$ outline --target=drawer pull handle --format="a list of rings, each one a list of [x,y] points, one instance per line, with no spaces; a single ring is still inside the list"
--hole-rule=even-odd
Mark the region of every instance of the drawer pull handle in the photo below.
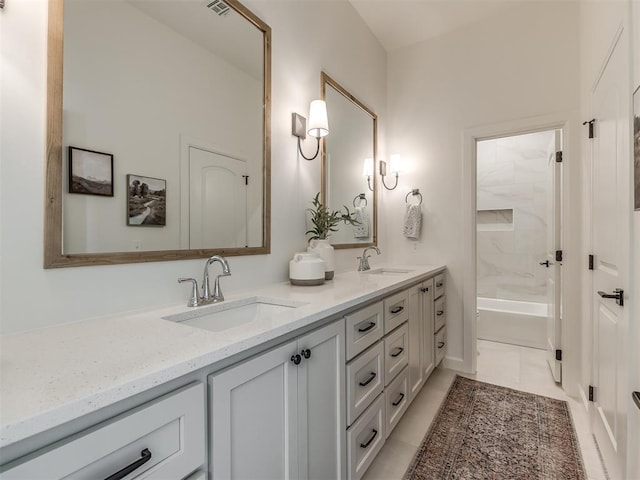
[[[423,293],[425,293],[429,291],[429,287],[423,287],[419,289],[421,290],[420,291]]]
[[[437,312],[437,316],[442,316],[444,313],[444,311],[442,310],[438,310]]]
[[[436,287],[439,288],[443,286],[445,284],[442,281],[440,282],[436,282]]]
[[[390,309],[390,313],[393,314],[397,314],[403,311],[404,310],[404,306],[398,306]]]
[[[152,453],[146,448],[141,451],[141,458],[108,477],[104,480],[121,480],[146,463],[152,458]]]
[[[401,403],[404,398],[404,393],[400,393],[399,399],[394,402],[392,402],[392,404],[395,408],[396,407]]]
[[[444,347],[445,343],[446,342],[438,342],[437,348],[440,349]]]
[[[397,347],[394,353],[390,353],[391,357],[398,357],[404,350],[405,349],[401,347]]]
[[[304,349],[300,352],[302,356],[303,357],[306,359],[308,359],[311,357],[311,353],[310,349]]]
[[[374,322],[369,322],[369,323],[366,327],[362,328],[358,328],[358,332],[363,333],[369,331],[376,326],[376,323]]]
[[[377,435],[378,433],[378,431],[374,429],[372,429],[372,433],[373,432],[371,436],[365,443],[361,443],[360,446],[361,448],[365,449],[369,447],[369,446],[373,441]]]
[[[367,386],[368,385],[375,379],[377,375],[375,372],[371,372],[369,377],[367,380],[359,382],[359,385],[363,387]]]

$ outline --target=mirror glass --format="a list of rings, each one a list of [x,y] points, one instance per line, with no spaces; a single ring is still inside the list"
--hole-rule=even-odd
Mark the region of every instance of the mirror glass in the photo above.
[[[326,102],[329,119],[330,134],[324,138],[322,179],[323,203],[333,210],[343,210],[343,206],[347,206],[351,212],[355,211],[360,224],[356,226],[340,224],[338,231],[332,234],[330,241],[335,248],[350,248],[373,245],[377,242],[377,226],[376,183],[373,165],[376,157],[377,127],[377,115],[329,76],[322,72],[322,95]]]
[[[50,10],[50,53],[57,53],[59,74],[49,69],[49,115],[48,198],[62,197],[53,203],[52,217],[59,216],[60,227],[46,226],[46,266],[58,266],[164,260],[201,257],[216,254],[234,255],[269,253],[269,153],[270,28],[235,0],[62,0],[51,1],[59,6]],[[57,183],[49,176],[60,176]]]

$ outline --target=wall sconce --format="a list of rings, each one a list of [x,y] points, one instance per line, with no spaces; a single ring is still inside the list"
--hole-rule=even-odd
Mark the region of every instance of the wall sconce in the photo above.
[[[392,187],[387,186],[385,182],[385,177],[387,174],[387,162],[380,160],[379,165],[379,172],[382,179],[383,186],[388,190],[392,190],[396,188],[398,184],[398,180],[399,174],[402,170],[401,163],[401,158],[399,154],[393,154],[390,159],[390,173],[395,175],[396,180],[394,186]]]
[[[371,185],[371,177],[373,176],[374,172],[374,163],[373,158],[366,158],[364,159],[363,168],[363,177],[367,178],[368,187],[370,191],[374,191]]]
[[[298,137],[298,149],[302,157],[306,160],[310,161],[315,159],[318,155],[320,148],[320,139],[329,134],[328,120],[325,100],[315,100],[310,103],[309,118],[309,128],[306,127],[306,118],[296,113],[292,113],[292,135]],[[317,138],[317,149],[315,153],[312,157],[306,157],[301,149],[301,139],[305,139],[307,133],[311,136]]]

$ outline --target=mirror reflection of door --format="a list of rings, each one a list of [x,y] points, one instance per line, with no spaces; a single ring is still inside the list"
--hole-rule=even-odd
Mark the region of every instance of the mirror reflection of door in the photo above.
[[[247,191],[249,179],[245,161],[198,148],[189,147],[189,241],[191,249],[228,247],[241,248],[248,246],[247,231]]]

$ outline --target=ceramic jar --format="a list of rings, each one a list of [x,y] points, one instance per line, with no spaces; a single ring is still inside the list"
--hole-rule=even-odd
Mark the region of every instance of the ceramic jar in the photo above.
[[[327,239],[312,239],[306,251],[318,254],[325,263],[325,280],[331,280],[334,276],[334,248]]]
[[[323,284],[325,280],[325,263],[321,257],[315,253],[296,253],[293,258],[289,263],[289,278],[292,285],[310,286]]]

